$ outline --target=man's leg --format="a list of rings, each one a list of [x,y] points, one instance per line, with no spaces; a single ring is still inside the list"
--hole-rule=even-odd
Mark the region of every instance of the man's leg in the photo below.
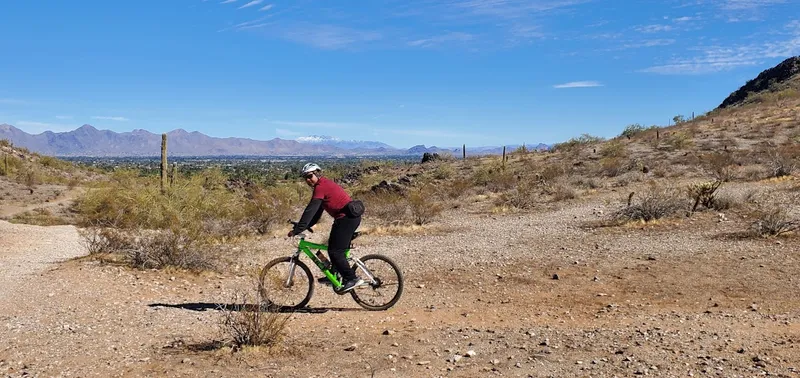
[[[342,276],[344,282],[357,279],[355,273],[349,265],[345,256],[345,252],[348,248],[352,239],[353,234],[360,224],[361,218],[352,218],[345,217],[334,220],[328,243],[328,250],[330,259],[334,267]]]

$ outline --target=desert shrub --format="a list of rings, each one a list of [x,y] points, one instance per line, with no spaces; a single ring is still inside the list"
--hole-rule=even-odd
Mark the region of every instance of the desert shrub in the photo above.
[[[409,203],[406,197],[400,193],[392,191],[379,191],[375,192],[367,192],[359,195],[365,206],[365,218],[377,219],[381,223],[385,225],[395,225],[404,224],[410,220],[410,214]]]
[[[679,150],[691,147],[694,143],[690,134],[686,132],[682,131],[672,133],[666,137],[664,142],[674,150]]]
[[[705,165],[714,175],[716,179],[725,182],[729,181],[734,177],[736,161],[732,154],[716,152],[709,155],[704,159]]]
[[[431,222],[443,211],[444,207],[442,203],[437,197],[433,186],[425,186],[411,190],[408,196],[408,202],[414,224],[423,225]]]
[[[771,172],[771,177],[777,177],[790,176],[795,169],[797,157],[800,156],[800,147],[789,145],[768,150],[768,166]]]
[[[263,232],[287,214],[289,206],[297,203],[299,196],[291,186],[278,189],[261,189],[257,187],[246,189],[226,187],[227,178],[217,170],[205,171],[177,183],[162,194],[156,177],[139,177],[137,172],[123,170],[113,173],[110,180],[90,189],[77,200],[75,205],[81,225],[102,225],[124,229],[169,229],[181,234],[186,233],[195,238],[213,238],[242,235],[258,231]]]
[[[253,346],[263,346],[270,347],[275,346],[283,340],[288,322],[292,315],[269,310],[262,305],[255,306],[246,304],[253,298],[259,298],[255,295],[236,293],[231,304],[221,304],[218,308],[221,314],[220,327],[221,332],[229,337],[236,347]]]
[[[283,223],[292,216],[293,205],[292,197],[294,192],[291,188],[281,187],[273,187],[265,189],[257,188],[251,191],[250,195],[251,200],[246,202],[245,213],[252,223],[252,227],[256,229],[259,233],[263,234]]]
[[[9,154],[5,154],[0,155],[0,175],[9,176],[17,170],[23,163],[23,161],[17,157]]]
[[[481,186],[492,192],[501,192],[513,188],[517,182],[517,177],[509,170],[504,169],[500,163],[494,163],[488,165],[482,166],[477,169],[473,175],[473,179],[476,186]]]
[[[581,136],[576,138],[572,138],[565,142],[555,144],[552,148],[555,151],[568,151],[578,147],[583,146],[589,145],[595,143],[602,142],[605,138],[589,135],[591,134],[582,134]]]
[[[567,170],[564,164],[560,162],[548,162],[536,175],[537,179],[541,184],[546,185],[553,183],[566,174]]]
[[[612,214],[613,219],[620,221],[631,221],[638,220],[647,222],[671,216],[688,207],[684,198],[679,191],[672,188],[660,188],[652,185],[646,192],[639,196],[634,193],[630,195],[626,206]]]
[[[798,230],[800,223],[798,220],[790,218],[788,211],[784,207],[773,205],[768,205],[764,206],[759,206],[754,212],[753,216],[756,220],[750,224],[750,230],[754,235],[763,237],[770,236],[777,236]]]
[[[618,140],[613,140],[605,143],[600,149],[600,156],[607,158],[619,158],[627,156],[627,149],[626,145],[622,142]]]
[[[514,188],[505,192],[501,193],[495,201],[495,205],[500,206],[507,206],[518,209],[529,209],[535,206],[537,197],[536,188],[532,183],[523,181]]]
[[[713,210],[722,211],[742,207],[742,198],[734,196],[728,193],[719,193],[715,198],[712,205]]]
[[[177,233],[170,230],[159,231],[143,233],[135,238],[127,252],[128,262],[134,267],[144,269],[157,269],[171,267],[196,271],[215,269],[215,256],[203,250],[199,243],[193,238],[185,234]]]
[[[133,248],[133,243],[134,238],[119,230],[111,228],[101,227],[88,227],[84,228],[79,228],[78,231],[83,238],[82,243],[90,255],[105,253],[108,254],[114,253],[121,254],[126,254],[128,250]]]
[[[626,159],[619,157],[605,157],[600,160],[600,166],[602,174],[608,177],[615,177],[630,170],[630,168]]]
[[[36,209],[15,215],[10,221],[12,223],[19,223],[43,226],[63,225],[69,223],[64,219],[54,214],[46,208],[38,208]]]
[[[631,124],[625,127],[624,131],[619,135],[629,139],[635,135],[646,130],[646,129],[643,125],[636,123],[638,124]]]
[[[444,187],[447,197],[451,199],[458,199],[463,195],[471,188],[473,184],[471,180],[464,178],[459,177],[449,181]]]
[[[551,194],[555,202],[562,201],[577,198],[578,194],[577,194],[576,190],[567,183],[562,181],[554,185],[551,190]]]
[[[687,189],[687,192],[693,203],[692,211],[695,211],[699,205],[703,205],[705,208],[712,209],[714,206],[716,199],[716,192],[722,184],[722,181],[714,181],[712,182],[707,182],[689,185]]]
[[[757,181],[769,176],[769,174],[766,169],[766,168],[761,165],[756,164],[752,165],[749,165],[742,168],[740,172],[741,177],[748,181]]]
[[[453,168],[452,164],[446,163],[444,164],[439,164],[433,172],[433,176],[435,179],[442,180],[450,179],[455,173],[455,169]]]
[[[573,185],[590,189],[599,189],[605,187],[605,183],[599,178],[595,177],[587,177],[577,176],[571,180]]]
[[[41,183],[41,174],[34,166],[29,163],[23,161],[19,166],[16,173],[16,182],[24,185],[28,188],[32,189],[37,185]]]
[[[0,139],[0,147],[13,147],[13,144],[7,139]]]

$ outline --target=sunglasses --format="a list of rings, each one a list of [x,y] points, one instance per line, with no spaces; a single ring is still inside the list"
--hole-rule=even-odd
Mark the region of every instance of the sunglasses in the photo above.
[[[314,176],[313,172],[312,174],[308,174],[303,176],[304,179],[310,179]]]

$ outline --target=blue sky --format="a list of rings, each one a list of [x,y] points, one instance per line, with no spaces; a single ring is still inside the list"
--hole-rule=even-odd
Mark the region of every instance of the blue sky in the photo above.
[[[631,123],[666,125],[673,115],[708,112],[747,80],[790,56],[800,55],[800,0],[676,0],[652,1],[570,0],[374,0],[350,1],[219,0],[5,1],[0,8],[0,120],[32,133],[71,130],[85,123],[119,132],[143,129],[158,133],[180,128],[219,137],[274,138],[292,139],[308,135],[328,135],[344,139],[377,140],[401,148],[418,144],[445,146],[560,142],[583,133],[611,137]]]

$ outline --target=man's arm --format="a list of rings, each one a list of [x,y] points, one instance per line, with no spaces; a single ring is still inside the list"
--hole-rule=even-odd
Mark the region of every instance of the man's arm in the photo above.
[[[300,219],[294,228],[292,234],[296,235],[304,231],[308,228],[315,224],[319,217],[318,213],[321,212],[322,199],[312,199],[307,206],[304,211]]]

